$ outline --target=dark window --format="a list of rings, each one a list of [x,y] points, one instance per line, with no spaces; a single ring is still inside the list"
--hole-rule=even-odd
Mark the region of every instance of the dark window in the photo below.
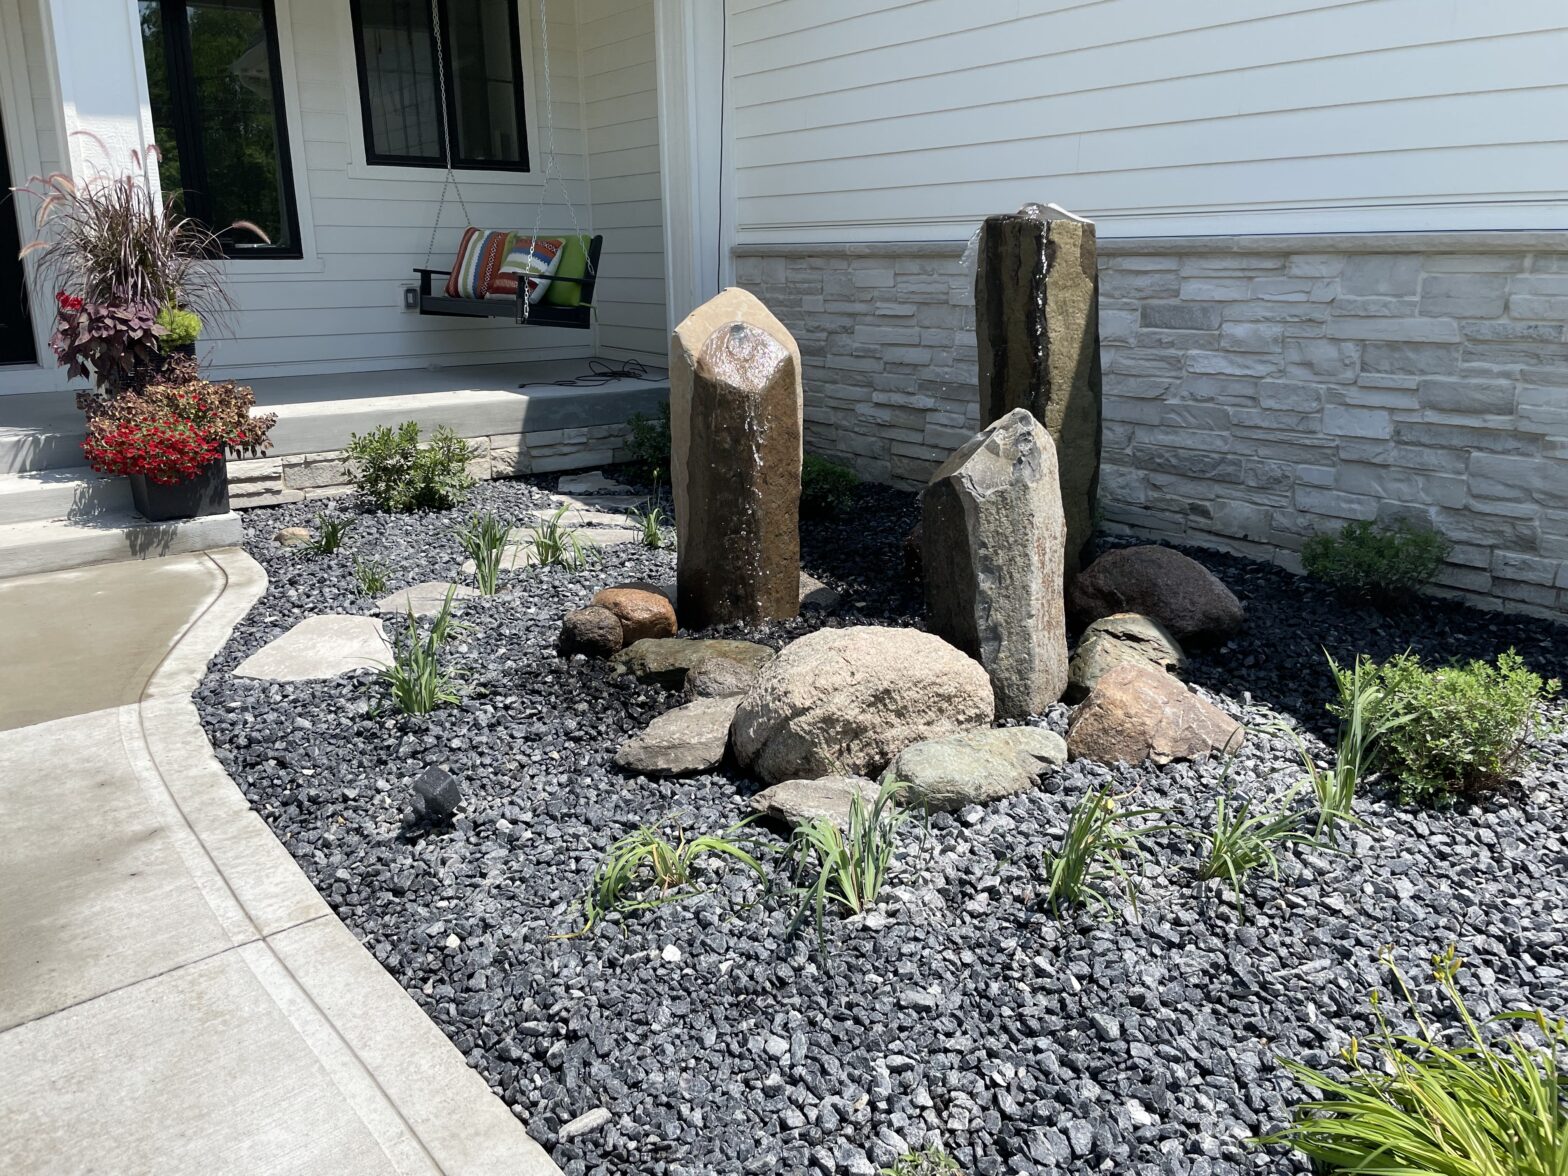
[[[287,141],[273,0],[140,0],[144,52],[157,142],[163,157],[160,174],[165,191],[172,191],[184,213],[218,230],[231,257],[300,257],[299,234]],[[265,243],[248,230],[226,228],[238,220],[254,223],[268,235]]]
[[[367,158],[367,163],[439,167],[448,163],[447,127],[451,134],[450,161],[457,168],[526,170],[528,166],[517,0],[437,0],[433,13],[431,0],[351,0]]]

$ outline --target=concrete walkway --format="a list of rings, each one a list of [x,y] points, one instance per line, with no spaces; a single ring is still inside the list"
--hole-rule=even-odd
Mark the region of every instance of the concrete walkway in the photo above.
[[[335,917],[214,759],[189,697],[210,657],[266,586],[262,569],[241,551],[231,550],[0,580],[0,1057],[0,1150],[8,1173],[202,1174],[551,1174],[559,1171],[439,1030]]]

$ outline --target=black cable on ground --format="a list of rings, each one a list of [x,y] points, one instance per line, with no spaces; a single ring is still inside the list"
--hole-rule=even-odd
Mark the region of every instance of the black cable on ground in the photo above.
[[[650,373],[644,364],[635,359],[627,359],[616,363],[595,358],[588,361],[588,372],[582,375],[555,380],[527,381],[517,384],[518,389],[533,387],[554,387],[577,388],[601,387],[626,379],[656,382],[664,377]]]

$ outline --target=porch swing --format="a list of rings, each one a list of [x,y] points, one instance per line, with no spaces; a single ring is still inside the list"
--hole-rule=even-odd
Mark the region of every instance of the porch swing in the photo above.
[[[553,107],[546,0],[539,0],[542,51],[544,60],[545,129],[544,176],[531,234],[475,229],[455,173],[446,94],[445,54],[438,0],[431,0],[433,38],[440,94],[445,175],[424,266],[414,268],[420,279],[417,310],[421,315],[478,318],[512,318],[516,324],[587,330],[591,327],[592,302],[603,236],[586,237],[581,231],[569,190],[559,174],[555,150]],[[435,242],[449,189],[455,193],[467,224],[452,270],[430,269]],[[557,182],[574,228],[572,236],[542,236],[540,229],[551,177]],[[559,282],[576,288],[563,295]],[[434,279],[445,279],[438,292]]]

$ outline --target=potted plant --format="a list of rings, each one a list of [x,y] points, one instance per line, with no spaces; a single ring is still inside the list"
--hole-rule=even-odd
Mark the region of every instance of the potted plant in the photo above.
[[[251,416],[254,398],[250,389],[230,382],[214,383],[200,377],[193,357],[172,355],[157,376],[138,387],[107,394],[79,393],[77,400],[89,422],[82,450],[95,471],[129,477],[136,510],[149,520],[160,521],[220,513],[229,510],[225,456],[257,457],[271,445],[268,435],[277,415]]]

